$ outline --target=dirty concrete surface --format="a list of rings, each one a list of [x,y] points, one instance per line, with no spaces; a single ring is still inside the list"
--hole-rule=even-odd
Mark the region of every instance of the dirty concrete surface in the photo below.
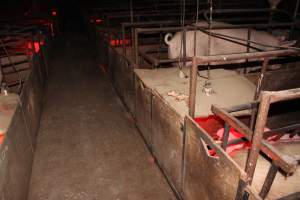
[[[61,40],[52,60],[50,74],[45,93],[44,108],[37,142],[30,186],[28,200],[99,200],[147,200],[164,200],[175,199],[171,190],[147,149],[135,127],[133,122],[118,98],[105,74],[101,72],[95,61],[92,43],[87,37],[77,34],[67,34]]]

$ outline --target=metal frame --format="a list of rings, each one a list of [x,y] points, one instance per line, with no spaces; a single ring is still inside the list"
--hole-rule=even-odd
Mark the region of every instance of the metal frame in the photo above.
[[[135,28],[134,31],[134,37],[132,37],[134,40],[134,56],[133,56],[135,64],[136,64],[136,68],[139,68],[138,61],[138,57],[141,55],[144,59],[149,61],[154,66],[156,66],[163,63],[169,63],[178,62],[178,59],[164,59],[162,60],[154,58],[148,55],[146,55],[146,52],[141,51],[138,49],[139,43],[139,35],[142,34],[149,34],[158,33],[163,32],[161,33],[180,31],[182,30],[182,27],[160,27],[158,28]],[[254,28],[264,28],[273,27],[271,28],[280,27],[288,27],[293,26],[296,24],[293,22],[290,23],[284,23],[262,24],[247,24],[241,25],[219,26],[214,26],[210,29],[212,30],[223,29],[230,29],[249,28],[247,29]],[[185,31],[194,31],[195,29],[200,30],[206,30],[210,28],[207,26],[185,26],[183,31],[185,36]],[[192,58],[183,58],[183,62],[192,61]],[[185,41],[185,37],[184,36],[183,41]],[[250,32],[247,34],[251,34],[251,30]],[[182,49],[185,50],[185,48]],[[185,52],[182,53],[185,54]]]
[[[284,50],[277,50],[262,52],[256,52],[246,53],[236,54],[220,55],[210,56],[194,57],[192,60],[192,66],[190,69],[190,82],[189,103],[189,115],[193,117],[195,116],[196,93],[197,81],[197,77],[198,65],[202,65],[207,64],[213,62],[219,62],[240,60],[255,59],[262,58],[265,60],[264,65],[262,68],[262,75],[265,71],[267,66],[267,59],[278,56],[292,56],[300,55],[299,51],[286,49]],[[258,84],[257,87],[256,91],[256,95],[257,97],[260,91],[260,84]],[[262,80],[263,76],[261,76],[260,83]]]
[[[47,45],[46,50],[43,45],[40,45],[40,50],[37,54],[35,47],[34,42],[41,44],[42,39],[41,34],[38,30],[43,26],[47,26],[48,30],[45,36],[45,42],[49,43],[52,36],[52,31],[48,25],[49,24],[39,24],[40,22],[35,19],[24,19],[23,21],[19,21],[8,26],[6,21],[2,21],[0,25],[0,46],[3,54],[0,57],[7,57],[9,64],[3,65],[0,63],[1,70],[3,71],[3,67],[12,67],[13,71],[4,73],[2,73],[3,75],[4,82],[6,82],[6,75],[9,75],[15,73],[17,74],[19,80],[15,83],[10,83],[14,86],[19,85],[19,88],[17,92],[19,95],[22,91],[23,83],[27,80],[22,79],[21,73],[32,69],[32,64],[33,66],[35,61],[42,65],[44,70],[46,74],[48,73],[47,68],[48,62],[47,58],[49,45],[44,43],[44,45]],[[26,56],[26,60],[19,62],[14,62],[11,56],[17,56],[22,55]],[[16,66],[24,63],[28,63],[29,68],[23,69],[17,69]],[[31,43],[31,49],[27,48],[28,43]],[[9,88],[9,85],[6,86]]]
[[[251,185],[259,153],[261,151],[272,160],[272,163],[260,193],[260,196],[264,199],[267,195],[271,187],[277,172],[278,172],[279,168],[288,174],[295,172],[300,160],[300,154],[294,156],[284,155],[266,141],[263,139],[271,134],[275,135],[277,131],[286,131],[293,130],[300,128],[300,124],[295,124],[265,132],[264,130],[266,123],[270,106],[272,103],[291,100],[300,98],[300,88],[274,92],[266,91],[261,91],[260,102],[255,102],[248,104],[241,105],[226,109],[218,107],[217,105],[213,105],[212,108],[213,113],[225,121],[225,129],[228,130],[226,127],[232,127],[242,133],[244,133],[247,140],[252,142],[251,149],[246,164],[245,171],[247,174],[247,181],[240,181],[237,193],[236,199],[243,199],[245,195],[244,191],[247,184]],[[237,111],[245,110],[257,108],[259,105],[259,108],[255,128],[254,132],[231,114]],[[226,150],[228,139],[227,135],[229,131],[225,131],[222,145],[223,149]]]

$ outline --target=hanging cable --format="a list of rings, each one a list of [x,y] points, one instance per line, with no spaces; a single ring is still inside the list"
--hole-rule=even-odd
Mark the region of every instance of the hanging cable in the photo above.
[[[196,19],[194,33],[194,55],[195,57],[197,52],[196,51],[197,44],[196,46],[197,40],[197,29],[199,17],[198,14],[199,16],[199,0],[197,0],[196,11]]]
[[[210,11],[209,24],[209,28],[208,43],[208,55],[211,55],[211,36],[212,20],[212,15],[213,9],[212,4],[213,6],[212,0],[209,0],[210,7]],[[210,80],[210,65],[208,62],[207,75],[208,80]]]
[[[181,38],[178,61],[179,73],[179,77],[181,78],[185,78],[188,76],[183,72],[183,68],[182,64],[184,63],[185,66],[185,61],[182,60],[182,57],[187,57],[185,56],[187,55],[182,55],[184,50],[185,54],[187,54],[186,53],[186,38],[184,34],[186,34],[185,29],[185,0],[182,0],[181,3]]]

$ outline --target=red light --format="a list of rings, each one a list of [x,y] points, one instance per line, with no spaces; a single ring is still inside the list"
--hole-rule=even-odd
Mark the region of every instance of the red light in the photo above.
[[[101,19],[97,19],[94,21],[98,24],[102,23],[104,21]]]
[[[222,141],[223,136],[224,132],[224,121],[220,118],[218,116],[212,115],[204,118],[196,118],[194,119],[200,127],[204,129],[213,139],[218,141]],[[250,142],[241,142],[241,143],[230,145],[227,146],[226,151],[232,158],[237,150],[250,147]],[[228,141],[229,141],[244,137],[244,135],[231,128],[229,133],[229,137]],[[215,151],[215,150],[211,149],[213,150],[209,150],[209,154],[212,156],[218,156]]]
[[[0,136],[0,146],[3,142],[4,138],[4,134],[1,133]]]
[[[118,46],[123,45],[124,42],[125,45],[129,45],[130,44],[130,40],[128,39],[123,40],[121,39],[113,39],[110,41],[110,45],[116,47],[114,46]]]
[[[39,42],[34,42],[34,45],[35,53],[38,53],[40,50],[40,46]],[[30,41],[27,46],[28,48],[28,49],[32,50],[32,44]]]
[[[56,11],[52,11],[52,16],[57,16],[57,12]]]

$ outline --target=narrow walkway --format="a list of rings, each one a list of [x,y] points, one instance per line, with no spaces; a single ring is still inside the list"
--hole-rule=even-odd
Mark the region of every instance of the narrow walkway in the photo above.
[[[89,45],[89,41],[83,36],[73,35],[64,40],[55,53],[54,59],[51,65],[52,69],[45,95],[45,101],[34,162],[28,200],[147,200],[162,200],[175,199],[170,189],[143,143],[128,114],[114,92],[112,87],[105,75],[97,68],[93,54],[93,48]]]

